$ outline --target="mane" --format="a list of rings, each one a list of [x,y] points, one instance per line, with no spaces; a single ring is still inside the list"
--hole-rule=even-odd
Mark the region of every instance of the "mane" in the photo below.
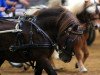
[[[29,16],[33,15],[34,13],[41,9],[48,8],[47,6],[43,5],[39,5],[35,6],[32,6],[28,9],[26,10],[25,14]]]
[[[39,5],[30,7],[25,13],[27,14],[25,15],[31,15],[35,13],[37,11],[44,8],[52,8],[63,7],[67,9],[73,13],[74,15],[79,14],[82,10],[83,12],[84,8],[85,0],[76,0],[74,3],[73,0],[66,0],[64,5],[66,6],[62,6],[62,4],[61,0],[49,0],[48,3],[48,5],[47,6],[43,5]]]
[[[65,8],[69,9],[69,11],[71,11],[74,15],[78,14],[84,10],[85,0],[77,0],[73,2],[73,0],[66,0],[65,4]]]
[[[46,17],[47,15],[47,17],[51,16],[55,16],[56,17],[60,15],[61,13],[65,11],[65,9],[61,7],[57,7],[59,8],[53,8],[41,9],[39,12],[38,17]],[[34,14],[35,14],[35,13],[34,12]]]
[[[73,0],[66,0],[64,5],[66,5],[64,7],[70,11],[75,15],[79,13],[84,10],[84,6],[85,0],[77,0],[73,2]],[[48,6],[53,7],[57,7],[62,6],[61,3],[62,5],[61,0],[49,0]]]
[[[67,29],[72,26],[79,26],[80,24],[77,18],[75,18],[77,17],[73,15],[70,11],[67,10],[63,12],[60,16],[58,20],[58,24],[60,24],[59,32],[59,36],[60,35]]]

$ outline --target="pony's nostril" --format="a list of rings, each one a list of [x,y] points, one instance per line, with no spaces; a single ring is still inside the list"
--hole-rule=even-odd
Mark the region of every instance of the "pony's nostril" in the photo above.
[[[96,24],[95,27],[96,28],[100,29],[100,24]]]
[[[99,27],[96,25],[95,28],[96,29]]]

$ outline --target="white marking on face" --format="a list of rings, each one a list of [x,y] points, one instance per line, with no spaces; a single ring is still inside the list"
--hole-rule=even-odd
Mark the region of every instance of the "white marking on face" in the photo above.
[[[96,10],[96,5],[95,7],[94,5],[89,7],[85,10],[88,12],[94,14]]]

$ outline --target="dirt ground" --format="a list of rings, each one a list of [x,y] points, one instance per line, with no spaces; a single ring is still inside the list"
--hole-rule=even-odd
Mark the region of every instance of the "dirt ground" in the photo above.
[[[88,72],[86,73],[80,73],[79,74],[78,69],[75,69],[75,65],[76,59],[74,56],[72,60],[70,63],[65,63],[59,60],[55,60],[54,58],[54,62],[55,62],[57,68],[64,68],[58,71],[57,72],[58,75],[100,75],[100,35],[96,34],[99,36],[97,36],[95,41],[94,42],[92,46],[88,47],[90,54],[90,55],[85,64],[86,68],[87,66]],[[24,72],[22,68],[18,69],[20,68],[13,68],[6,60],[5,62],[0,69],[1,73],[1,75],[34,75],[32,68],[28,69],[30,70],[25,71]],[[44,71],[43,74],[43,75],[47,75]]]

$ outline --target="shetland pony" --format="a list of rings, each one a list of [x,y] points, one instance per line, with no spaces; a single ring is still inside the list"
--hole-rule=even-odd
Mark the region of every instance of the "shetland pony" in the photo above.
[[[85,62],[89,55],[89,52],[87,48],[87,44],[86,41],[88,37],[88,29],[87,31],[88,27],[87,29],[89,23],[91,24],[89,26],[93,25],[94,22],[94,26],[93,27],[98,25],[96,24],[100,25],[94,21],[100,18],[99,15],[100,11],[99,0],[77,0],[73,2],[73,0],[66,0],[65,4],[64,5],[66,6],[62,6],[61,4],[61,0],[50,0],[49,5],[47,6],[52,7],[60,7],[60,6],[65,8],[72,12],[76,17],[77,15],[80,22],[81,22],[83,27],[86,27],[84,29],[84,33],[81,40],[81,44],[77,45],[80,47],[78,47],[74,50],[75,54],[76,57],[78,61],[76,67],[78,67],[80,72],[87,72],[87,70],[85,66],[84,67],[84,62]],[[81,19],[85,18],[84,21]],[[83,55],[81,53],[82,51]],[[84,13],[85,11],[85,14],[83,14]],[[82,13],[83,15],[82,17]],[[80,42],[79,40],[78,42]],[[55,4],[56,3],[58,4]]]

